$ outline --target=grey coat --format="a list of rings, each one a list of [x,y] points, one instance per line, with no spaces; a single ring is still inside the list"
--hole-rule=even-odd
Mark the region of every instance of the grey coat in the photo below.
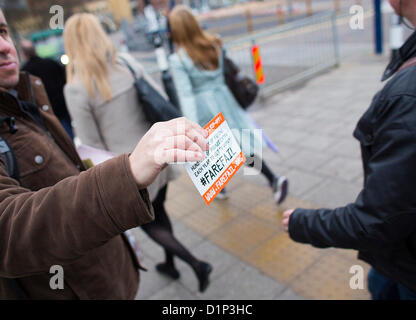
[[[141,138],[149,129],[151,125],[146,119],[133,86],[134,78],[121,60],[116,66],[109,66],[109,79],[113,97],[110,101],[105,101],[97,91],[94,97],[90,97],[80,78],[75,77],[73,81],[65,85],[64,92],[67,105],[72,118],[76,136],[80,138],[82,143],[97,148],[107,150],[116,154],[131,153]],[[178,171],[168,166],[148,188],[151,200],[154,200],[159,189],[176,176]],[[129,54],[124,53],[119,55],[126,59],[136,72],[137,76],[143,75],[146,80],[157,88],[162,95],[166,97],[164,93],[144,70],[142,66]]]

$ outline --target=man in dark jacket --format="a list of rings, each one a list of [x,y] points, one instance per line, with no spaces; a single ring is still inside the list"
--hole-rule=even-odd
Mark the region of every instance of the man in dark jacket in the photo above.
[[[66,80],[65,70],[64,66],[51,59],[40,58],[36,53],[35,48],[32,42],[28,40],[23,40],[21,43],[22,53],[26,61],[21,70],[29,73],[41,79],[44,85],[54,113],[61,123],[72,140],[74,137],[71,122],[71,118],[66,105],[63,90]]]
[[[200,126],[182,118],[154,125],[141,140],[130,155],[124,154],[86,170],[71,141],[50,108],[42,107],[50,105],[41,80],[24,72],[20,73],[16,50],[10,38],[7,23],[0,9],[0,119],[0,136],[7,141],[15,155],[19,171],[17,179],[10,176],[2,157],[0,157],[0,299],[28,298],[33,299],[133,299],[138,289],[140,264],[124,231],[149,222],[154,218],[146,187],[152,182],[169,161],[200,161],[207,147],[205,140],[207,134]],[[57,288],[49,283],[57,267],[63,268],[61,285]],[[2,142],[0,152],[4,152],[6,145]]]
[[[283,218],[283,223],[291,238],[297,242],[308,243],[320,248],[333,247],[354,249],[359,250],[359,258],[367,262],[373,267],[369,275],[369,289],[374,299],[416,299],[416,58],[416,31],[400,49],[400,54],[391,61],[384,74],[383,80],[393,77],[374,98],[372,104],[359,121],[353,135],[360,141],[364,171],[364,186],[354,203],[333,210],[327,209],[311,210],[299,209],[285,211]],[[389,0],[394,10],[416,26],[416,0]]]

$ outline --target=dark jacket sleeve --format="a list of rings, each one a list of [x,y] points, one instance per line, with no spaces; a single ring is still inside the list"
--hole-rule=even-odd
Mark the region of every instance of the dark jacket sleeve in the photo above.
[[[77,176],[69,177],[50,187],[34,192],[19,186],[17,182],[8,176],[2,161],[0,164],[0,277],[19,277],[47,271],[51,265],[58,264],[64,265],[74,261],[89,251],[102,245],[112,238],[131,228],[150,222],[154,217],[150,201],[146,190],[139,190],[132,174],[127,155],[122,155],[83,172]]]
[[[330,247],[349,248],[361,250],[383,250],[386,244],[392,245],[399,242],[407,237],[416,230],[416,99],[412,97],[399,97],[391,100],[374,118],[374,135],[373,144],[367,147],[371,150],[366,170],[367,174],[364,187],[355,202],[333,210],[329,209],[310,210],[300,209],[295,210],[289,219],[289,234],[292,239],[299,242],[308,243],[318,247]]]

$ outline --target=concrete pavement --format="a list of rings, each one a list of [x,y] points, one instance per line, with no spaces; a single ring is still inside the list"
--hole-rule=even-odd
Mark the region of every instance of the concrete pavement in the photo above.
[[[338,207],[353,201],[361,189],[362,179],[359,144],[352,136],[352,132],[359,118],[369,105],[372,97],[381,86],[380,78],[388,57],[374,57],[369,46],[356,55],[345,57],[340,67],[310,81],[303,86],[277,95],[262,103],[258,102],[249,112],[280,149],[279,155],[264,149],[264,158],[276,173],[287,175],[290,180],[290,197],[280,208],[273,201],[271,191],[262,175],[244,176],[241,169],[229,184],[229,199],[215,201],[207,208],[186,174],[170,184],[168,191],[167,209],[173,221],[176,236],[200,259],[210,262],[214,268],[210,285],[205,293],[199,294],[197,281],[190,267],[179,260],[177,265],[182,277],[176,282],[156,272],[154,268],[155,264],[163,260],[163,251],[139,229],[136,230],[144,256],[143,263],[150,271],[141,273],[142,280],[137,299],[369,299],[368,290],[353,290],[349,288],[350,267],[357,264],[363,266],[366,273],[370,267],[357,259],[354,250],[318,249],[292,242],[281,228],[281,213],[288,207]]]

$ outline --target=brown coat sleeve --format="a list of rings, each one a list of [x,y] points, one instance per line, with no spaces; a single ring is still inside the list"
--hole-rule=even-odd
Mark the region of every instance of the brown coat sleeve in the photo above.
[[[64,179],[52,187],[45,188],[36,192],[20,187],[16,181],[8,176],[3,163],[0,160],[0,277],[19,277],[47,271],[51,265],[58,264],[65,265],[74,261],[90,250],[98,247],[115,236],[129,229],[149,222],[154,219],[153,210],[146,190],[139,190],[132,175],[127,155],[121,155],[75,176]]]

